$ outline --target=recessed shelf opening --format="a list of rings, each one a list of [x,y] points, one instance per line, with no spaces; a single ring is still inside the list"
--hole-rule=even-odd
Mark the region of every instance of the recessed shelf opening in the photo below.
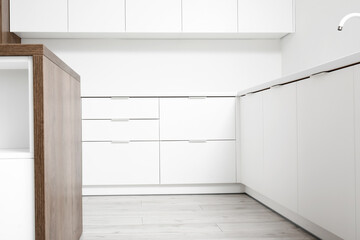
[[[0,158],[28,158],[33,156],[33,122],[32,77],[32,61],[31,57],[1,57],[0,60]]]

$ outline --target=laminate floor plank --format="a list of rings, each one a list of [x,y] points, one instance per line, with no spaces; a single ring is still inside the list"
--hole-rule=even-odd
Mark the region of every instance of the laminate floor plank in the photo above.
[[[258,202],[244,194],[226,194],[224,195],[176,195],[154,196],[108,196],[84,197],[84,232],[82,240],[172,240],[273,240],[277,239],[298,240],[307,240],[316,238]]]

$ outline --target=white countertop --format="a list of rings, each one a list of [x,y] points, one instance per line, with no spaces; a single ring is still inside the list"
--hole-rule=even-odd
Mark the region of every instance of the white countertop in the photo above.
[[[251,88],[238,92],[237,96],[241,96],[245,95],[249,93],[260,91],[271,87],[277,85],[285,84],[294,81],[307,78],[313,75],[325,72],[355,64],[360,63],[360,52],[350,55],[331,61],[314,67],[300,72],[279,78]]]
[[[0,159],[32,159],[34,158],[34,154],[28,149],[0,149]]]

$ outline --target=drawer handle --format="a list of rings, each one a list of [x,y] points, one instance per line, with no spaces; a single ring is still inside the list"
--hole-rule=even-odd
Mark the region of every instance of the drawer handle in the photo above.
[[[131,142],[129,141],[112,141],[111,144],[128,144]]]
[[[207,143],[207,140],[190,140],[187,142],[192,143]]]
[[[278,85],[274,85],[269,88],[271,89],[276,89],[281,87],[283,85],[280,84],[276,84]]]
[[[192,97],[188,97],[188,99],[195,99],[193,100],[198,99],[207,99],[207,97],[205,96],[190,96]]]
[[[129,100],[129,97],[111,97],[111,100]]]
[[[313,77],[325,75],[331,72],[325,71],[321,71],[323,72],[316,73],[311,75],[311,77]]]
[[[131,120],[129,119],[123,118],[119,118],[117,119],[111,119],[112,122],[127,122]]]

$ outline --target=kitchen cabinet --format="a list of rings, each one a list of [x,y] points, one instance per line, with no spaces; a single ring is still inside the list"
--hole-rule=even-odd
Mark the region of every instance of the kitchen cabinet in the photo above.
[[[235,140],[235,112],[236,102],[234,97],[191,97],[189,98],[164,98],[160,99],[160,139],[163,140]]]
[[[238,0],[238,32],[264,32],[262,33],[270,32],[276,32],[280,33],[293,32],[294,30],[293,4],[293,0]]]
[[[161,184],[191,184],[232,183],[236,183],[236,173],[235,168],[236,164],[235,149],[235,141],[171,141],[167,142],[161,142],[160,153],[160,157],[161,161],[160,165],[161,171]]]
[[[123,185],[142,184],[159,184],[159,142],[84,142],[83,145],[84,173],[84,177],[83,181],[85,186]]]
[[[355,106],[355,144],[356,170],[356,203],[359,203],[360,199],[360,65],[359,65],[355,67],[354,84],[355,102],[354,100]],[[360,208],[356,207],[356,219],[357,227],[356,225],[357,231],[357,240],[360,240]]]
[[[181,0],[126,0],[126,32],[140,32],[144,33],[151,32],[160,32],[162,33],[181,32],[181,21],[182,9],[181,11],[182,4]]]
[[[355,239],[356,230],[355,225],[356,202],[355,197],[355,146],[354,86],[354,66],[329,73],[316,75],[307,80],[298,82],[298,192],[299,214],[309,220],[343,239]]]
[[[68,1],[69,28],[69,32],[87,32],[91,33],[98,32],[125,32],[125,0],[107,0],[103,1],[93,0],[70,0]]]
[[[297,110],[297,99],[296,94],[297,92],[296,83],[273,87],[269,90],[264,91],[263,96],[264,138],[264,187],[263,194],[273,200],[290,210],[297,213]]]
[[[42,45],[5,45],[0,45],[0,186],[3,194],[0,200],[0,239],[13,239],[36,240],[41,239],[45,240],[62,239],[78,240],[82,234],[82,177],[81,119],[80,76],[50,51]]]
[[[182,4],[183,10],[182,14],[183,18],[183,32],[192,32],[215,33],[215,32],[222,33],[237,33],[237,0],[182,0]]]
[[[30,1],[26,0],[10,0],[10,14],[11,32],[67,32],[67,16],[68,18],[67,9],[67,0],[34,0]]]
[[[158,98],[139,98],[117,97],[108,97],[106,98],[83,98],[82,103],[83,119],[109,119],[122,120],[131,119],[159,119],[159,102]]]
[[[118,140],[127,141],[139,140],[148,141],[159,141],[159,120],[99,120],[83,120],[83,141],[120,141]]]
[[[240,140],[239,138],[240,146],[240,153],[239,161],[237,165],[238,173],[238,181],[259,192],[263,192],[264,180],[264,173],[263,154],[264,148],[263,144],[264,140],[263,131],[263,92],[253,94],[249,94],[240,98]]]

